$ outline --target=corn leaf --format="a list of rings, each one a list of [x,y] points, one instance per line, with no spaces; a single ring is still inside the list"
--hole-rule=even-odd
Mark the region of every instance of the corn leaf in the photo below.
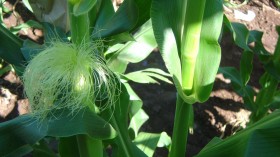
[[[232,32],[233,36],[233,38],[236,44],[241,48],[248,51],[252,50],[248,47],[249,31],[245,25],[240,23],[236,23],[232,22],[232,24],[225,16],[224,20],[225,26],[227,26],[228,29]]]
[[[242,54],[240,64],[240,74],[243,86],[246,86],[249,80],[250,80],[250,76],[253,68],[253,58],[254,56],[252,52],[248,51],[244,51]]]
[[[232,67],[220,67],[219,69],[219,73],[222,73],[223,74],[225,78],[229,78],[231,81],[231,83],[233,87],[236,91],[240,90],[240,87],[241,89],[243,85],[242,80],[240,76],[240,74],[236,68]]]
[[[251,86],[244,84],[243,79],[242,81],[241,75],[239,71],[237,71],[237,69],[233,67],[220,67],[218,72],[223,74],[225,78],[227,78],[231,80],[231,85],[236,92],[243,97],[244,103],[250,110],[254,110],[255,106],[254,103],[254,99],[255,93]],[[250,68],[249,69],[250,71]]]
[[[179,57],[180,41],[181,31],[178,27],[182,26],[184,9],[181,7],[185,6],[181,0],[172,1],[166,0],[153,0],[151,8],[151,16],[154,33],[157,42],[162,56],[166,66],[169,72],[172,76],[176,87],[178,92],[180,93],[182,87],[181,86],[182,82],[181,77],[182,77],[181,70],[181,62]],[[180,95],[183,95],[182,91]],[[176,8],[178,9],[171,9]]]
[[[110,37],[107,39],[109,40],[108,45],[111,45],[109,46],[121,43],[125,43],[131,41],[135,41],[135,38],[134,40],[133,35],[128,32],[124,32]]]
[[[98,16],[100,16],[103,14],[99,14],[101,7],[101,6],[103,2],[103,0],[96,0],[96,2],[92,9],[88,12],[89,24],[89,33],[92,33],[93,32],[95,28],[94,29],[95,24],[97,21]],[[112,8],[108,10],[110,10],[110,12],[106,15],[110,14],[108,15],[112,14],[110,15],[114,14],[112,3],[108,5],[108,8]],[[103,13],[104,15],[104,12]]]
[[[218,37],[219,39],[223,19],[222,2],[218,0],[211,1],[207,0],[203,19],[201,36],[200,39],[200,43],[199,52],[197,60],[195,67],[194,86],[193,91],[198,102],[203,102],[207,100],[211,93],[217,72],[219,67],[221,55],[221,49],[218,42]]]
[[[129,134],[132,140],[133,139],[137,136],[137,135],[140,128],[144,123],[146,121],[150,118],[149,117],[145,112],[145,111],[141,109],[143,104],[142,100],[139,98],[137,94],[136,94],[128,83],[124,83],[125,86],[129,95],[129,99],[130,103],[129,112],[130,121],[129,128]]]
[[[64,110],[62,111],[56,111],[52,114],[57,118],[56,120],[53,116],[51,119],[47,119],[41,122],[34,117],[30,115],[26,115],[20,116],[14,119],[0,124],[0,156],[6,155],[15,151],[28,144],[33,145],[34,144],[46,136],[59,137],[66,137],[75,135],[80,134],[86,134],[94,138],[99,139],[110,139],[115,137],[116,133],[112,127],[108,122],[99,117],[88,109],[82,110],[75,114],[77,115],[70,116],[70,111]],[[5,144],[9,142],[9,145]]]
[[[143,109],[141,109],[134,115],[133,116],[130,121],[129,128],[129,129],[133,129],[132,130],[134,134],[133,133],[133,138],[138,137],[138,134],[139,130],[144,123],[149,119],[149,117],[145,112]]]
[[[121,6],[119,8],[115,14],[114,9],[110,0],[103,0],[101,6],[97,19],[94,26],[92,23],[91,26],[96,28],[96,29],[93,33],[93,38],[107,37],[125,32],[130,32],[130,33],[134,32],[147,21],[150,17],[150,12],[151,0],[125,0]]]
[[[141,61],[147,57],[157,45],[157,44],[153,35],[153,31],[151,23],[151,21],[149,21],[144,25],[140,28],[140,29],[134,36],[135,41],[128,42],[123,48],[119,50],[119,52],[117,56],[119,60],[124,60],[133,63],[137,63]]]
[[[277,43],[274,53],[271,58],[273,59],[270,61],[264,66],[266,71],[268,72],[279,81],[280,81],[280,69],[279,71],[280,65],[280,39],[279,37]],[[278,33],[279,36],[280,34],[280,27],[278,27],[280,26],[276,27],[276,29]]]
[[[152,52],[154,48],[156,48],[157,44],[153,35],[153,30],[151,25],[151,21],[147,21],[140,29],[137,33],[135,33],[133,37],[136,41],[131,41],[121,46],[120,45],[114,46],[118,48],[118,49],[113,50],[113,48],[108,50],[112,52],[107,52],[112,55],[108,60],[108,65],[112,70],[120,73],[124,73],[129,62],[133,63],[137,63],[143,60]]]
[[[170,137],[165,135],[168,135],[164,132],[160,134],[151,133],[141,132],[133,142],[137,145],[137,147],[143,151],[148,157],[152,157],[156,148],[158,145],[167,146],[171,143]]]
[[[256,123],[252,125],[232,136],[226,139],[221,141],[217,141],[213,144],[209,145],[198,154],[197,157],[213,157],[222,156],[233,157],[240,156],[249,157],[253,156],[262,157],[269,156],[274,157],[279,156],[280,150],[279,151],[280,139],[279,133],[280,129],[280,111],[275,111],[275,112],[267,116]]]
[[[144,70],[137,71],[133,72],[123,75],[126,79],[139,83],[155,83],[159,84],[160,83],[153,78],[155,78],[165,82],[168,83],[172,84],[172,82],[167,78],[163,75],[160,74],[162,73],[166,75],[167,75],[166,73],[159,69],[152,70],[155,68],[149,68],[148,71],[144,69]],[[161,73],[157,73],[158,70]]]
[[[190,15],[185,15],[186,7],[186,1],[170,1],[154,0],[152,4],[151,15],[155,37],[168,70],[172,76],[176,87],[179,94],[185,102],[192,104],[196,102],[203,102],[208,98],[213,86],[213,84],[220,60],[220,48],[218,43],[218,39],[221,29],[223,16],[222,7],[222,2],[218,0],[207,0],[203,18],[200,40],[199,51],[196,61],[194,76],[194,85],[191,94],[186,95],[182,88],[182,81],[181,62],[182,62],[179,57],[181,55],[182,43],[181,39],[182,31],[182,26],[186,16],[192,16]]]
[[[138,8],[134,1],[132,0],[128,0],[124,1],[122,5],[120,7],[115,14],[112,15],[105,13],[107,9],[111,12],[112,8],[105,5],[112,2],[109,0],[104,0],[103,4],[101,6],[101,15],[107,15],[108,18],[105,20],[101,19],[105,17],[103,16],[98,17],[97,22],[94,27],[98,29],[98,31],[93,33],[93,38],[101,38],[119,34],[130,30],[137,24],[138,12]],[[112,3],[111,5],[108,6],[112,6]]]
[[[25,60],[22,54],[21,53],[20,49],[22,46],[23,45],[23,41],[13,34],[7,29],[1,25],[0,26],[0,41],[1,39],[0,46],[0,57],[9,63],[16,66],[21,67],[25,64]]]
[[[68,42],[67,36],[64,31],[60,28],[53,25],[49,23],[44,22],[42,23],[44,34],[44,43],[47,45],[51,44],[53,41],[58,39],[63,41]]]
[[[113,141],[116,145],[112,145],[113,152],[117,152],[111,156],[115,157],[142,157],[146,157],[146,156],[130,139],[128,129],[128,124],[125,122],[128,122],[128,117],[130,109],[130,98],[129,93],[128,93],[124,84],[121,84],[120,89],[121,93],[120,91],[119,99],[116,101],[115,106],[113,109],[108,109],[102,112],[102,117],[106,120],[115,128],[118,135]]]
[[[43,45],[40,45],[28,39],[24,40],[23,44],[21,48],[21,51],[26,61],[30,61],[32,58],[45,49],[55,40],[60,40],[65,42],[69,42],[68,41],[66,34],[63,31],[63,30],[48,23],[42,23],[42,24],[44,31],[45,41]]]
[[[74,9],[73,12],[75,16],[77,16],[87,13],[93,8],[97,1],[98,0],[81,0],[80,2],[74,5]]]
[[[141,100],[131,87],[128,83],[124,83],[124,84],[129,95],[129,99],[130,103],[129,111],[130,117],[134,116],[141,108],[143,104],[142,100]]]
[[[164,76],[170,77],[172,76],[168,73],[167,73],[160,69],[154,68],[149,68],[142,70],[146,72],[156,73]]]
[[[90,18],[91,26],[91,27],[95,27],[97,29],[101,29],[103,25],[104,26],[109,20],[109,19],[113,17],[115,13],[113,5],[111,1],[109,0],[101,0],[100,8],[96,8],[96,14],[98,11],[98,16],[96,18],[96,21],[94,21],[95,18]],[[98,31],[100,30],[95,30],[97,31],[93,32],[93,36],[95,34],[97,38],[99,38],[97,34],[94,33],[99,33]],[[89,15],[89,17],[93,16],[94,15]]]
[[[138,8],[138,16],[139,14],[136,25],[134,27],[130,32],[134,32],[136,30],[146,22],[150,19],[150,12],[151,4],[152,0],[134,0]]]
[[[26,60],[29,61],[32,59],[38,54],[46,48],[45,45],[40,45],[28,39],[26,39],[23,43],[23,47],[21,49],[23,55]]]
[[[161,135],[160,139],[157,145],[157,147],[167,147],[171,145],[171,139],[167,133],[166,132],[162,132]]]
[[[255,44],[253,48],[252,47],[253,52],[257,54],[262,58],[261,61],[264,61],[268,59],[266,58],[272,55],[264,48],[264,46],[262,42],[263,32],[257,31],[258,30],[253,30],[251,31],[250,32],[248,40],[248,43],[250,43],[254,42]]]

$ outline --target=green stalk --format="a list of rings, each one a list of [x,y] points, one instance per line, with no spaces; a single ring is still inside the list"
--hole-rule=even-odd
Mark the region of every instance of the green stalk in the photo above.
[[[70,2],[69,0],[68,5],[68,9],[69,17],[70,21],[71,33],[72,42],[78,44],[78,45],[84,42],[90,41],[89,28],[89,18],[87,13],[79,16],[75,16],[73,12],[74,4],[79,2]]]
[[[199,50],[200,35],[201,31],[203,17],[206,0],[188,0],[187,2],[186,17],[185,15],[184,31],[182,37],[181,61],[182,65],[182,86],[185,93],[188,94],[192,91],[194,75],[196,60]]]
[[[86,135],[76,135],[76,137],[78,145],[80,157],[103,157],[103,146],[101,141],[99,140],[93,139]]]
[[[184,102],[182,98],[179,96],[177,97],[176,106],[175,117],[173,131],[172,138],[171,151],[170,149],[169,157],[184,157],[186,152],[187,139],[189,131],[189,128],[193,121],[193,111],[192,104],[188,104]]]
[[[123,153],[125,154],[125,157],[133,157],[135,156],[133,152],[132,153],[133,147],[132,149],[132,144],[128,135],[129,135],[127,128],[121,127],[119,124],[123,123],[125,121],[119,121],[118,118],[116,118],[114,114],[115,110],[114,112],[111,108],[107,110],[103,113],[107,115],[107,117],[110,117],[110,121],[112,126],[113,126],[116,131],[118,135],[116,138],[116,141],[118,141],[118,145]]]
[[[81,44],[86,43],[90,42],[89,27],[90,21],[89,23],[88,13],[79,16],[75,16],[73,12],[74,5],[80,2],[79,0],[69,0],[68,3],[68,10],[70,22],[71,32],[71,36],[72,42],[76,44],[77,45],[83,45]],[[103,157],[103,145],[101,140],[99,140],[93,139],[86,135],[76,135],[76,137],[78,145],[80,157]],[[95,110],[92,104],[86,100],[84,101],[86,102],[93,112],[95,112]]]

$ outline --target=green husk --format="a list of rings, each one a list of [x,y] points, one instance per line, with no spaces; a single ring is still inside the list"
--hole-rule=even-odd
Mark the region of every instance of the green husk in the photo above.
[[[72,43],[65,43],[58,41],[54,41],[51,46],[43,51],[33,58],[26,68],[26,69],[23,75],[23,80],[26,94],[29,99],[32,113],[41,120],[50,115],[53,110],[67,108],[71,110],[73,115],[77,111],[86,107],[94,108],[96,101],[103,101],[102,106],[98,106],[98,110],[102,110],[110,106],[114,103],[117,91],[116,79],[114,79],[114,74],[108,68],[99,53],[99,49],[103,48],[101,42],[89,43],[83,43],[78,46]],[[102,99],[106,99],[105,103]]]

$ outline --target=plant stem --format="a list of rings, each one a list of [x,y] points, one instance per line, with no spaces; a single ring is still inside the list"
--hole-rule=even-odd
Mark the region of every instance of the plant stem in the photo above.
[[[79,3],[79,1],[73,1],[69,0],[68,3],[68,15],[70,20],[71,32],[71,36],[72,42],[79,46],[90,42],[89,27],[90,21],[89,23],[88,13],[82,14],[84,15],[75,16],[73,10],[75,3]],[[76,137],[78,145],[80,157],[103,157],[103,145],[101,140],[92,139],[92,138],[87,135],[76,135]],[[96,112],[92,104],[87,100],[86,99],[84,103],[88,104],[88,105],[92,111],[92,112]]]
[[[174,124],[173,131],[172,139],[172,143],[170,152],[169,157],[184,157],[186,152],[187,139],[189,131],[190,124],[193,122],[193,111],[192,104],[188,104],[184,102],[182,98],[178,95],[176,103],[176,107]]]
[[[182,37],[181,61],[182,65],[182,86],[185,93],[188,94],[192,89],[193,85],[193,81],[195,68],[196,60],[199,50],[200,35],[201,31],[202,24],[204,11],[206,0],[188,0],[187,3],[186,13],[184,27],[184,31]]]
[[[114,112],[116,111],[112,111],[111,107],[110,109],[107,110],[107,115],[112,118],[110,118],[111,125],[114,127],[118,134],[117,138],[118,144],[121,150],[125,155],[125,157],[134,157],[134,155],[132,151],[132,144],[128,135],[129,135],[127,128],[121,127],[119,124],[123,123],[125,121],[120,121],[115,117]]]
[[[86,135],[76,135],[76,137],[78,145],[80,157],[103,157],[103,147],[102,142],[101,140],[97,140],[93,139]]]
[[[90,41],[89,28],[89,18],[87,13],[79,16],[75,16],[73,12],[74,3],[73,5],[70,1],[68,4],[68,10],[70,22],[71,32],[71,36],[72,42],[78,45],[79,45],[83,42],[85,42],[85,43]]]

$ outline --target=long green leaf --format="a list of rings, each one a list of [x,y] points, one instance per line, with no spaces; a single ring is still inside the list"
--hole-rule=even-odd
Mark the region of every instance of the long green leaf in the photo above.
[[[151,21],[149,21],[144,25],[143,25],[139,31],[133,36],[135,40],[135,41],[128,42],[125,46],[116,53],[118,54],[117,56],[119,60],[122,60],[127,61],[133,63],[137,63],[143,60],[144,59],[156,48],[157,44],[154,37],[152,28]]]
[[[240,64],[240,75],[242,80],[243,86],[246,86],[249,80],[250,80],[250,76],[253,68],[253,63],[252,65],[253,60],[253,56],[254,56],[252,52],[248,51],[244,51],[242,54]]]
[[[280,142],[280,137],[279,133],[280,129],[280,111],[275,111],[275,112],[267,116],[251,126],[250,126],[234,135],[226,139],[211,145],[201,151],[196,157],[213,157],[222,156],[233,157],[240,156],[249,157],[253,156],[262,157],[269,156],[274,157],[279,156],[280,152],[279,148]]]
[[[106,16],[111,17],[105,20],[105,21],[99,17],[95,26],[98,30],[96,30],[98,31],[93,33],[93,38],[100,38],[107,37],[122,33],[130,30],[136,25],[138,16],[138,10],[137,6],[134,1],[135,0],[126,0],[120,7],[115,14]],[[103,0],[105,1],[103,5],[103,8],[101,4],[101,8],[109,9],[111,13],[111,6],[110,8],[106,8],[105,3],[105,2],[108,4],[110,0]],[[104,12],[102,9],[101,13],[106,15]]]
[[[144,123],[149,119],[149,117],[145,112],[145,111],[141,109],[131,118],[129,128],[133,130],[134,134],[133,136],[135,137],[139,136],[138,135],[139,130]]]
[[[134,91],[128,83],[124,83],[124,84],[129,95],[129,99],[130,103],[129,111],[130,117],[134,116],[142,107],[143,103],[142,101]]]
[[[90,23],[93,23],[89,26],[94,27],[97,29],[101,29],[102,26],[106,25],[106,24],[113,16],[115,14],[112,2],[110,1],[112,0],[101,0],[101,5],[99,9],[98,10],[98,17],[97,15],[95,23],[93,21]],[[99,33],[99,30],[94,31],[96,32],[92,32],[95,33]],[[100,38],[98,37],[100,36],[96,35],[97,38]],[[88,15],[91,16],[93,15]],[[90,20],[92,20],[91,18]],[[94,23],[94,25],[92,24]]]
[[[108,59],[108,64],[112,70],[120,73],[124,73],[129,62],[133,63],[137,63],[141,61],[147,57],[153,50],[155,48],[156,48],[157,44],[153,35],[153,30],[151,25],[151,21],[148,21],[142,26],[138,32],[134,34],[133,38],[136,40],[128,42],[120,47],[120,45],[117,45],[110,49],[109,50],[110,52],[115,47],[119,48],[117,50],[113,50],[114,51],[110,53],[115,53]]]
[[[254,53],[258,54],[263,62],[266,61],[269,56],[271,56],[271,54],[265,49],[263,44],[262,42],[263,32],[262,32],[255,30],[251,30],[249,36],[248,43],[252,43],[253,41],[255,44],[256,45],[252,48]]]
[[[152,0],[135,0],[136,6],[137,4],[138,12],[138,19],[136,24],[132,30],[130,31],[133,32],[139,28],[139,26],[142,26],[146,21],[150,19],[150,12],[151,4]]]
[[[116,153],[116,154],[112,156],[121,157],[146,157],[146,155],[133,143],[132,142],[129,136],[128,127],[128,119],[130,103],[130,98],[128,93],[124,85],[122,84],[120,88],[120,95],[118,100],[116,103],[114,108],[105,110],[102,114],[103,117],[110,122],[110,124],[114,127],[118,134],[118,136],[112,141],[117,145],[112,145],[113,147],[113,151],[117,152]]]
[[[143,151],[148,157],[152,157],[154,154],[154,150],[155,152],[156,147],[168,147],[171,143],[171,139],[167,134],[166,132],[159,133],[157,134],[155,133],[151,133],[141,132],[133,142],[137,145],[137,147]]]
[[[245,73],[242,80],[240,72],[238,72],[236,68],[232,67],[220,67],[218,72],[223,74],[225,78],[227,78],[231,80],[231,85],[236,92],[243,97],[244,103],[246,106],[248,108],[253,111],[255,110],[254,99],[255,93],[252,87],[248,85],[245,84],[245,79],[248,79],[251,67],[246,67],[248,68],[247,70],[249,71],[244,70],[243,73]]]
[[[53,117],[47,121],[47,119],[41,122],[34,117],[30,115],[26,115],[18,117],[14,119],[0,124],[0,156],[8,154],[27,144],[32,145],[46,136],[61,137],[65,137],[72,136],[78,134],[86,134],[94,138],[99,139],[110,139],[115,137],[116,133],[112,127],[108,122],[104,120],[95,114],[92,113],[89,109],[85,109],[80,111],[74,115],[70,116],[70,112],[67,112],[67,110],[59,111],[54,112],[54,115],[57,119]]]
[[[74,5],[74,9],[73,12],[75,16],[77,16],[87,13],[93,8],[97,1],[98,0],[80,0],[80,2]]]
[[[200,39],[200,43],[199,52],[196,63],[194,81],[193,94],[194,92],[196,97],[197,101],[202,102],[206,101],[209,97],[212,90],[213,86],[220,62],[221,54],[221,50],[218,41],[220,34],[222,25],[223,17],[223,13],[222,2],[219,0],[207,0],[203,19],[201,36]],[[210,31],[209,28],[213,28]]]
[[[23,43],[23,41],[13,34],[11,32],[1,25],[0,26],[0,57],[6,61],[7,62],[15,66],[19,67],[23,67],[25,64],[25,60],[21,52],[20,48],[22,47]]]
[[[220,67],[219,69],[219,73],[222,73],[223,74],[225,78],[229,78],[231,81],[231,83],[233,87],[236,91],[240,90],[243,86],[243,84],[242,80],[240,76],[240,74],[236,68],[232,67]]]
[[[252,50],[248,47],[249,31],[245,25],[240,23],[233,23],[235,22],[231,23],[226,17],[225,15],[224,19],[225,27],[226,25],[228,29],[232,32],[233,36],[233,38],[236,44],[243,49],[248,51]]]
[[[160,49],[160,52],[162,56],[166,66],[169,72],[172,76],[177,89],[178,91],[181,87],[180,86],[182,81],[181,78],[181,63],[178,52],[179,53],[178,49],[180,49],[181,29],[184,17],[182,17],[183,13],[185,9],[184,8],[183,1],[178,0],[174,1],[164,0],[154,0],[152,3],[151,12],[151,16],[154,33],[156,40]],[[175,7],[177,9],[171,9]]]

